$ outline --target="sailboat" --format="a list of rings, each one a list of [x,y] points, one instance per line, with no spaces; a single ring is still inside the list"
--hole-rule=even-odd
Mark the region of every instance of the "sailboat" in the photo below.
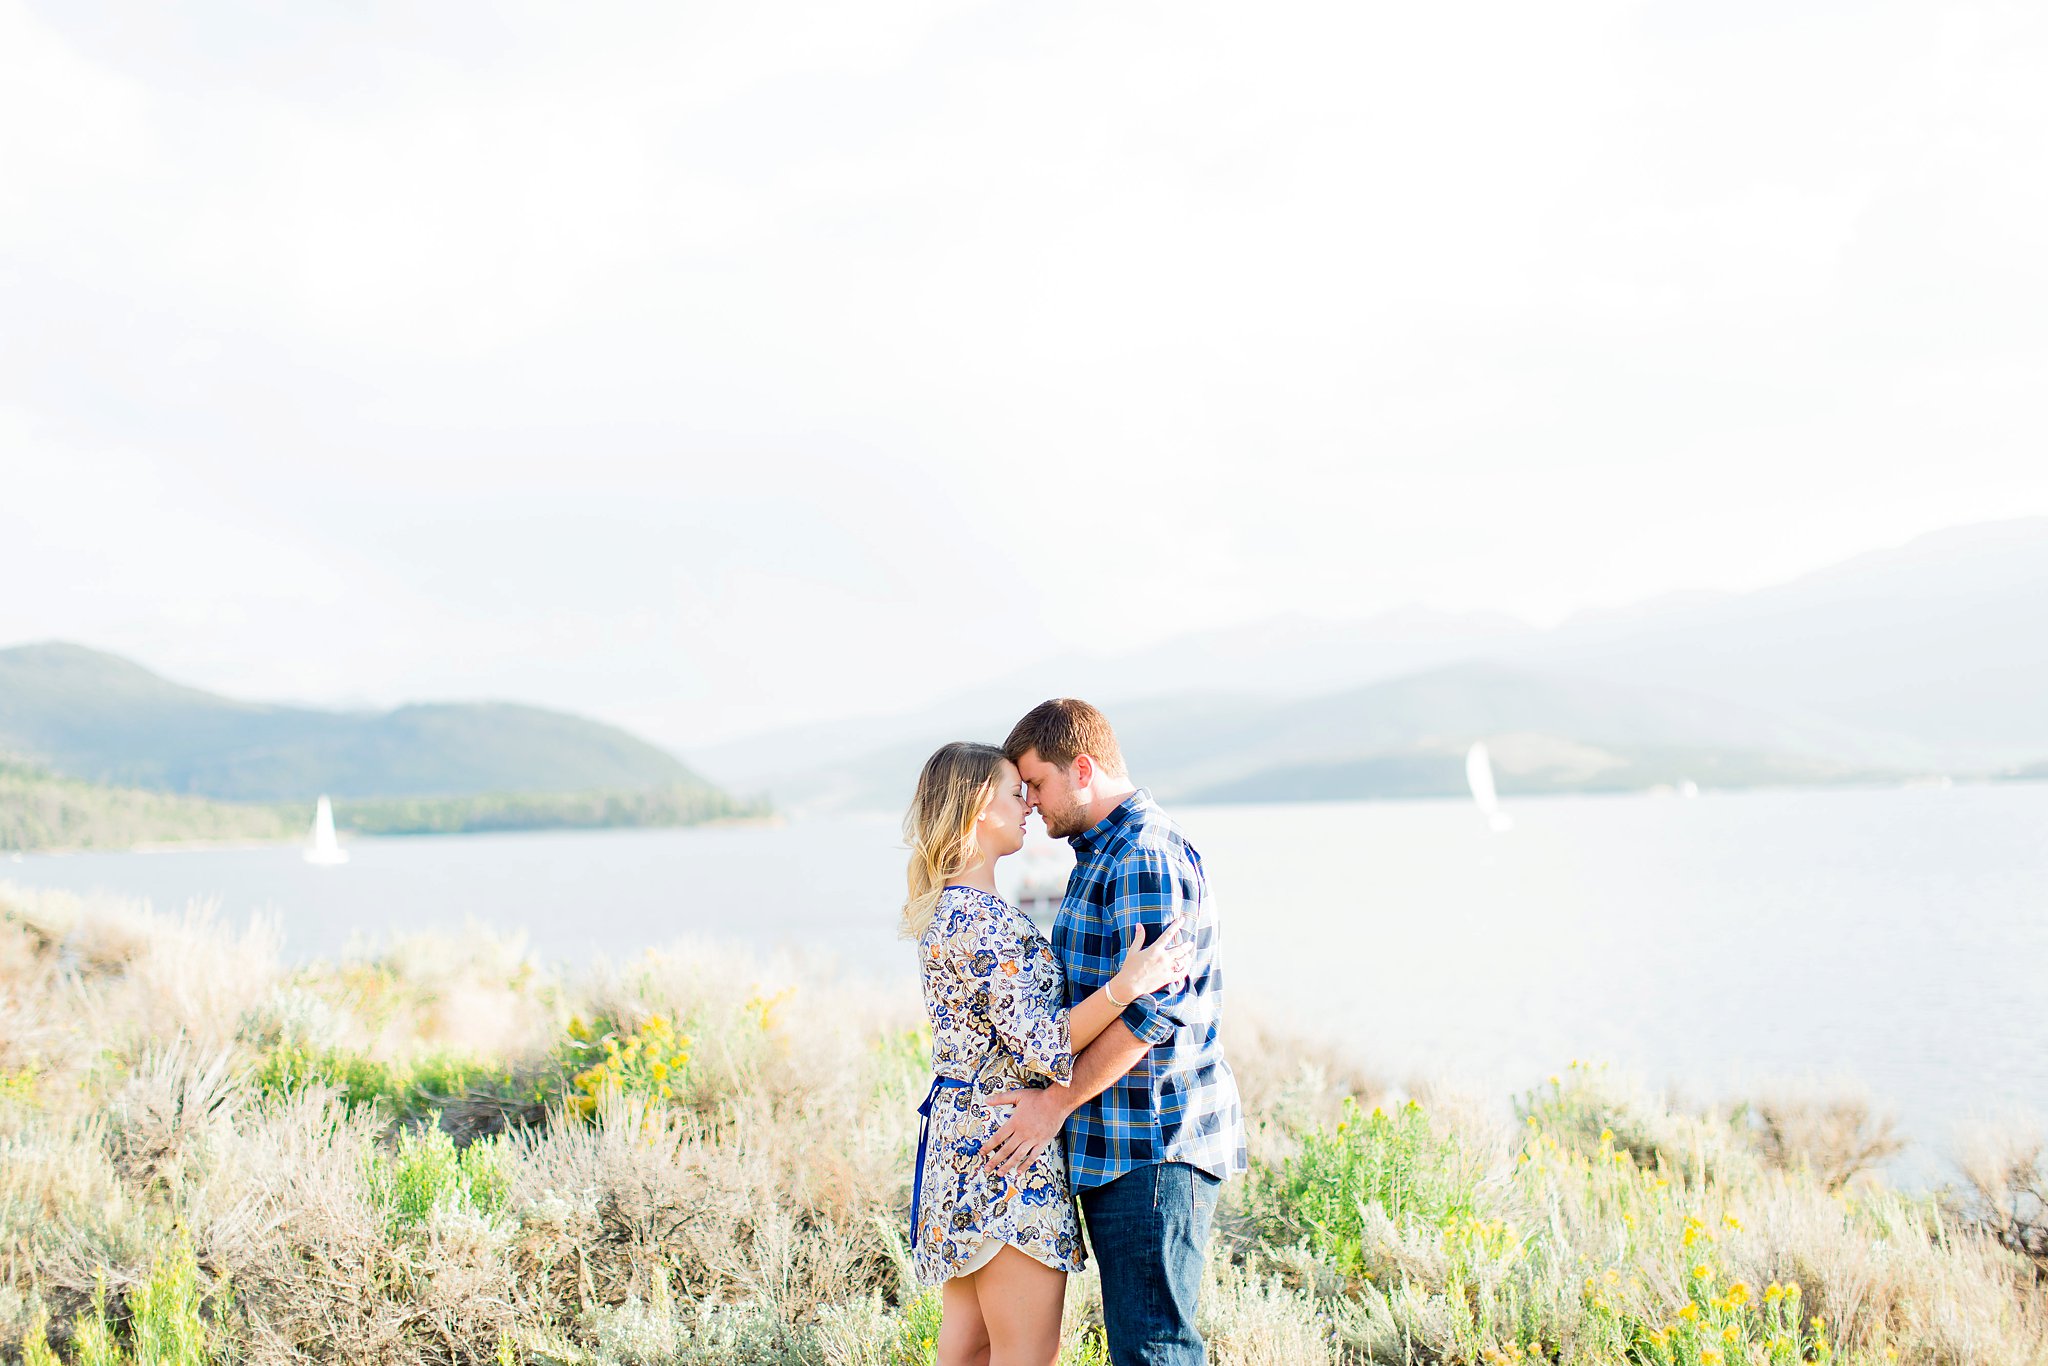
[[[331,802],[324,793],[318,800],[312,835],[312,844],[304,850],[304,860],[310,864],[328,866],[344,864],[348,861],[349,854],[339,847],[335,834]]]
[[[1500,809],[1489,755],[1484,742],[1475,742],[1468,751],[1466,758],[1466,774],[1475,802],[1488,821],[1489,828],[1497,833],[1512,828],[1512,819]]]

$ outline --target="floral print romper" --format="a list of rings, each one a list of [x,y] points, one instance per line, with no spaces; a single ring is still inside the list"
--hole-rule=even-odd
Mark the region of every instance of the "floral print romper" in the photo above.
[[[1067,1180],[1063,1148],[1057,1139],[1010,1178],[983,1171],[979,1149],[1010,1112],[987,1107],[987,1096],[1071,1079],[1073,1065],[1063,972],[1047,940],[1027,916],[999,896],[951,885],[942,891],[931,924],[919,941],[924,1001],[932,1028],[934,1072],[913,1209],[913,1258],[920,1280],[929,1286],[979,1268],[1003,1242],[1013,1245],[1047,1266],[1071,1273],[1083,1269],[1083,1253]]]

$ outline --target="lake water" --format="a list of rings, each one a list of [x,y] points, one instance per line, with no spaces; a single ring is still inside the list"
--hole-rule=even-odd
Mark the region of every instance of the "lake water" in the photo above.
[[[1698,1097],[1748,1094],[1777,1079],[1860,1082],[1921,1147],[1897,1168],[1903,1179],[1937,1178],[1953,1127],[1983,1114],[2048,1108],[2048,785],[1998,786],[1554,798],[1513,803],[1514,830],[1492,835],[1470,805],[1444,801],[1179,808],[1175,813],[1203,853],[1223,909],[1231,1005],[1342,1040],[1391,1081],[1438,1075],[1506,1096],[1579,1059],[1599,1060]],[[274,913],[295,956],[333,954],[355,937],[461,925],[467,918],[523,932],[541,956],[581,960],[699,935],[828,955],[844,972],[882,977],[914,991],[908,951],[891,935],[904,861],[893,819],[852,817],[761,827],[354,840],[347,867],[313,868],[289,848],[38,856],[0,865],[0,880],[149,897],[160,910],[208,899],[230,918]]]

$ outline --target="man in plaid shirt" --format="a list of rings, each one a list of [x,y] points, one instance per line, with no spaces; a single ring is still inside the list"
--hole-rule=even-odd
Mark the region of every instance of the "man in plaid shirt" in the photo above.
[[[1109,982],[1135,929],[1146,943],[1172,927],[1194,939],[1197,959],[1181,987],[1135,998],[1076,1060],[1071,1083],[991,1098],[1014,1112],[984,1148],[991,1167],[1016,1171],[1064,1129],[1071,1184],[1078,1195],[1101,1277],[1108,1345],[1114,1366],[1202,1366],[1207,1353],[1194,1324],[1205,1249],[1221,1181],[1247,1167],[1240,1102],[1219,1038],[1222,980],[1218,959],[1219,924],[1198,854],[1167,814],[1129,779],[1112,728],[1100,711],[1076,699],[1054,699],[1035,708],[1019,722],[1004,745],[1050,835],[1068,838],[1078,855],[1053,932],[1071,1006]]]

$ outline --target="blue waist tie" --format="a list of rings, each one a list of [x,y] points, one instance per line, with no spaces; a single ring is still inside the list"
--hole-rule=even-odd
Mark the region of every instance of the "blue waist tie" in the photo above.
[[[955,1078],[940,1075],[935,1076],[927,1095],[917,1111],[921,1117],[920,1132],[914,1173],[910,1245],[913,1251],[917,1248],[922,1189],[925,1170],[930,1113],[939,1091],[943,1088],[970,1088],[971,1083]]]

